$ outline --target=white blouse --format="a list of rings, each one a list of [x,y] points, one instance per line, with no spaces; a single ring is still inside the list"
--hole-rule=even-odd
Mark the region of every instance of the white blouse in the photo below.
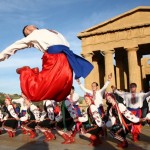
[[[69,95],[68,94],[67,99],[69,99],[70,103],[71,101],[72,105],[79,105],[79,95],[78,94],[74,92],[71,100],[70,97],[71,99],[71,95]]]
[[[54,120],[55,116],[54,115],[54,109],[56,105],[54,104],[57,103],[53,100],[44,100],[43,103],[43,105],[46,105],[47,112],[43,111],[41,117],[40,116],[40,121],[43,121],[45,118],[48,112],[48,116],[50,120]]]
[[[120,104],[119,102],[118,107],[122,115],[127,119],[133,123],[137,123],[140,122],[140,118],[139,118],[136,116],[130,111],[126,108],[126,106],[121,103]],[[107,122],[106,121],[106,126],[109,128],[116,124],[116,116],[113,116],[112,111],[112,106],[109,111],[109,118]]]
[[[12,105],[8,105],[7,108],[11,115],[13,117],[17,119],[18,117],[18,116],[15,111]]]
[[[90,110],[95,121],[98,126],[101,127],[103,126],[103,123],[100,115],[96,106],[92,104],[91,106],[90,104]],[[88,121],[88,115],[86,112],[82,117],[78,117],[78,119],[80,122],[84,122]]]
[[[39,121],[40,119],[40,113],[37,106],[33,104],[31,104],[30,108],[29,108],[32,113],[34,114],[36,121]],[[28,121],[26,120],[30,119],[30,117],[28,113],[26,113],[26,115],[20,118],[20,121]]]
[[[28,37],[22,38],[23,39],[17,41],[5,49],[0,53],[0,60],[3,59],[7,59],[12,55],[18,50],[19,50],[32,47],[36,48],[43,52],[45,52],[48,48],[49,47],[55,45],[64,45],[69,47],[69,43],[68,42],[63,36],[63,35],[55,31],[54,32],[46,29],[37,29],[27,36]]]

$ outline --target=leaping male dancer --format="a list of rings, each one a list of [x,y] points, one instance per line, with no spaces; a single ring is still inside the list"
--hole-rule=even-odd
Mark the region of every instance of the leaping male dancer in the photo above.
[[[23,49],[33,47],[38,49],[44,53],[42,60],[43,60],[42,64],[42,68],[41,72],[37,67],[32,69],[27,66],[17,69],[17,73],[20,74],[20,81],[21,89],[23,93],[26,97],[32,101],[40,101],[46,99],[54,99],[57,101],[61,101],[65,99],[69,94],[72,86],[73,74],[74,70],[76,80],[77,79],[84,76],[84,78],[92,71],[93,67],[90,63],[81,57],[75,54],[70,50],[68,41],[63,37],[63,35],[56,31],[45,29],[39,29],[33,25],[28,25],[23,28],[23,33],[25,37],[17,41],[8,47],[0,53],[0,61],[3,61],[7,59],[17,51]]]

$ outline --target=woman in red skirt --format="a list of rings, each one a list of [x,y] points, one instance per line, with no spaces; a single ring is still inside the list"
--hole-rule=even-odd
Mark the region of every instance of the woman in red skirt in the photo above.
[[[12,103],[10,98],[8,97],[6,97],[5,100],[6,107],[6,111],[7,115],[5,116],[5,120],[2,127],[8,132],[9,137],[15,137],[16,130],[18,125],[18,122],[19,118],[15,111],[15,109]]]
[[[87,106],[87,110],[86,112],[82,117],[78,117],[77,121],[82,122],[81,133],[84,136],[90,139],[91,143],[88,145],[97,146],[99,144],[101,144],[101,142],[99,138],[99,135],[102,130],[102,129],[104,125],[102,121],[101,117],[98,111],[98,109],[94,103],[93,98],[93,97],[87,94],[87,95],[84,96],[85,101],[88,107]]]
[[[38,49],[44,53],[42,59],[43,61],[42,65],[42,69],[40,72],[37,67],[32,69],[27,66],[17,69],[17,73],[20,74],[20,83],[22,91],[26,97],[32,101],[40,101],[46,99],[54,99],[57,101],[61,101],[65,99],[69,94],[72,86],[73,76],[73,70],[75,73],[75,78],[77,79],[81,77],[85,77],[92,71],[93,67],[90,63],[81,57],[76,55],[69,49],[69,45],[67,41],[63,36],[63,35],[55,31],[51,30],[43,29],[39,29],[33,25],[29,25],[24,27],[23,32],[25,38],[17,41],[13,44],[8,47],[0,53],[0,61],[7,59],[12,55],[18,50],[26,48],[34,47]]]

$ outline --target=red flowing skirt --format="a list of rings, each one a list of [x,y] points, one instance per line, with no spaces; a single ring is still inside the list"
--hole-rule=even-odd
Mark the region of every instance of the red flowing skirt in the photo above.
[[[37,102],[38,101],[46,100],[47,99],[51,100],[55,100],[58,102],[64,100],[70,93],[72,85],[73,77],[73,73],[71,68],[68,62],[66,55],[62,53],[56,54],[49,54],[46,52],[45,52],[42,58],[43,61],[42,66],[42,71],[40,72],[39,73],[38,69],[32,69],[28,67],[25,67],[21,69],[20,74],[20,83],[21,89],[23,93],[29,100]]]

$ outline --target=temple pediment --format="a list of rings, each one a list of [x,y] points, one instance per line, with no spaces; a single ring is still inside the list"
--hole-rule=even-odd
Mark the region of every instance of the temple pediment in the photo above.
[[[109,20],[92,27],[86,30],[81,32],[78,34],[78,38],[82,39],[82,37],[86,37],[94,35],[103,34],[122,30],[126,30],[131,28],[131,29],[140,27],[149,26],[150,24],[150,6],[141,6],[127,12],[120,15]]]
[[[93,81],[97,82],[102,87],[107,79],[109,73],[112,73],[113,77],[111,81],[111,84],[107,87],[107,91],[112,91],[111,85],[115,85],[117,88],[122,90],[127,89],[129,90],[129,83],[136,83],[138,92],[142,90],[149,91],[150,85],[150,58],[143,58],[143,55],[150,55],[150,6],[140,6],[104,22],[90,28],[79,33],[77,37],[81,39],[82,45],[82,56],[86,59],[93,64],[94,68],[87,78],[85,80],[85,87],[90,88]]]

